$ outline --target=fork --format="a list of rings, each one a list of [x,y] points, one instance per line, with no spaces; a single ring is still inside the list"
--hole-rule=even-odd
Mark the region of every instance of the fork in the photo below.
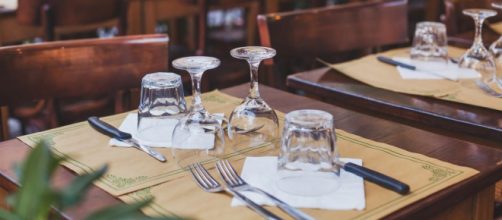
[[[480,80],[476,80],[476,83],[478,86],[480,88],[486,93],[490,95],[494,96],[498,98],[502,98],[502,94],[500,93],[499,93],[488,86],[487,84]]]
[[[255,203],[251,200],[235,190],[228,187],[224,187],[218,183],[200,163],[196,163],[189,166],[191,174],[197,184],[201,188],[205,191],[211,193],[226,192],[241,200],[246,203],[247,207],[253,210],[259,214],[266,219],[275,220],[280,220],[280,218],[266,209]]]
[[[251,191],[265,196],[272,200],[278,207],[287,213],[295,219],[308,220],[315,219],[303,212],[293,207],[272,195],[256,187],[250,185],[242,179],[228,161],[229,160],[219,160],[216,165],[218,172],[221,176],[229,188],[233,189],[237,191]]]

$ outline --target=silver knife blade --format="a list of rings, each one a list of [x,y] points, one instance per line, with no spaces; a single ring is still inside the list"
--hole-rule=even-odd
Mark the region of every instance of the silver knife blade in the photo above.
[[[146,153],[150,156],[162,162],[166,162],[167,160],[163,155],[154,150],[150,147],[139,143],[139,141],[133,138],[125,140],[122,140],[134,146],[135,148],[145,152]]]

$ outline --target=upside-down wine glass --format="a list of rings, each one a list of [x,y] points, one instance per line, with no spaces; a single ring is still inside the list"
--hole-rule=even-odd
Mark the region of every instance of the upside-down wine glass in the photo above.
[[[495,16],[497,13],[496,11],[487,9],[465,9],[462,13],[469,16],[474,19],[475,27],[475,38],[473,44],[469,50],[463,55],[459,61],[459,66],[463,68],[468,68],[473,69],[477,71],[481,74],[481,78],[475,82],[483,89],[483,85],[487,84],[493,81],[496,70],[495,62],[493,57],[490,53],[484,46],[482,40],[482,29],[484,20],[489,17]]]
[[[493,56],[495,60],[496,70],[496,74],[493,75],[493,80],[492,78],[491,83],[488,83],[493,90],[501,94],[502,94],[502,35],[498,40],[492,43],[489,49]],[[498,0],[492,3],[492,7],[499,9],[502,9],[502,1]]]
[[[244,99],[242,103],[234,109],[229,118],[229,125],[228,134],[232,142],[233,149],[239,151],[245,149],[255,149],[260,147],[269,146],[261,149],[267,150],[274,147],[270,142],[276,138],[278,138],[279,128],[278,118],[275,112],[260,96],[258,85],[258,72],[259,66],[262,60],[274,57],[276,53],[274,49],[265,47],[255,46],[248,46],[232,49],[230,53],[234,58],[247,60],[250,68],[250,88],[248,96]],[[245,154],[252,154],[258,151],[248,152]]]
[[[193,97],[191,106],[188,114],[181,119],[174,128],[172,136],[173,148],[172,153],[178,163],[182,168],[194,163],[207,161],[224,153],[224,134],[221,125],[222,118],[208,113],[202,104],[200,86],[202,75],[206,70],[213,69],[219,66],[220,62],[217,58],[202,56],[192,56],[177,59],[172,62],[175,68],[187,71],[190,75],[192,80],[192,92]]]

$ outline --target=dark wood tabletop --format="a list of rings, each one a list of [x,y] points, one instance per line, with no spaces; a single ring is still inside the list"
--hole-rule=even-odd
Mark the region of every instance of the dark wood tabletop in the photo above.
[[[496,141],[487,141],[487,145],[482,145],[458,138],[445,136],[440,132],[432,132],[408,125],[363,114],[344,108],[288,93],[261,85],[261,93],[265,100],[274,108],[283,112],[308,108],[326,110],[334,115],[336,128],[370,139],[400,147],[406,150],[419,153],[448,162],[477,169],[481,173],[445,189],[402,209],[392,214],[387,218],[416,219],[420,218],[455,219],[491,219],[493,213],[494,185],[496,181],[502,178],[502,152],[489,145],[497,145]],[[18,163],[23,159],[29,150],[29,146],[16,139],[0,142],[0,186],[8,190],[14,190],[15,175],[12,170],[13,164]],[[79,207],[66,211],[67,215],[75,219],[81,219],[88,213],[99,208],[120,202],[109,194],[94,186],[88,194],[85,201]],[[60,184],[68,183],[75,175],[66,168],[61,168],[57,171],[55,183]],[[239,97],[245,97],[248,91],[248,86],[246,84],[222,90],[224,92]]]
[[[398,121],[403,120],[439,129],[451,131],[449,135],[454,136],[460,135],[467,136],[473,140],[477,139],[482,142],[486,139],[502,141],[502,111],[498,111],[490,109],[426,97],[394,92],[370,86],[350,78],[343,74],[333,69],[327,68],[322,68],[294,74],[289,76],[287,80],[288,87],[302,91],[308,95],[315,96],[326,102],[333,103],[363,112],[387,116]],[[502,148],[502,143],[496,146]]]

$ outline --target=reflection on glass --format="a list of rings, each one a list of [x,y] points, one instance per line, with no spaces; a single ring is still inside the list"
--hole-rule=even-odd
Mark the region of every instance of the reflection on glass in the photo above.
[[[493,89],[497,92],[502,94],[502,35],[498,40],[492,43],[490,47],[490,51],[492,54],[495,60],[496,68],[496,74],[494,75],[493,82],[489,83],[488,84]],[[502,0],[493,1],[492,6],[495,8],[502,9]]]

